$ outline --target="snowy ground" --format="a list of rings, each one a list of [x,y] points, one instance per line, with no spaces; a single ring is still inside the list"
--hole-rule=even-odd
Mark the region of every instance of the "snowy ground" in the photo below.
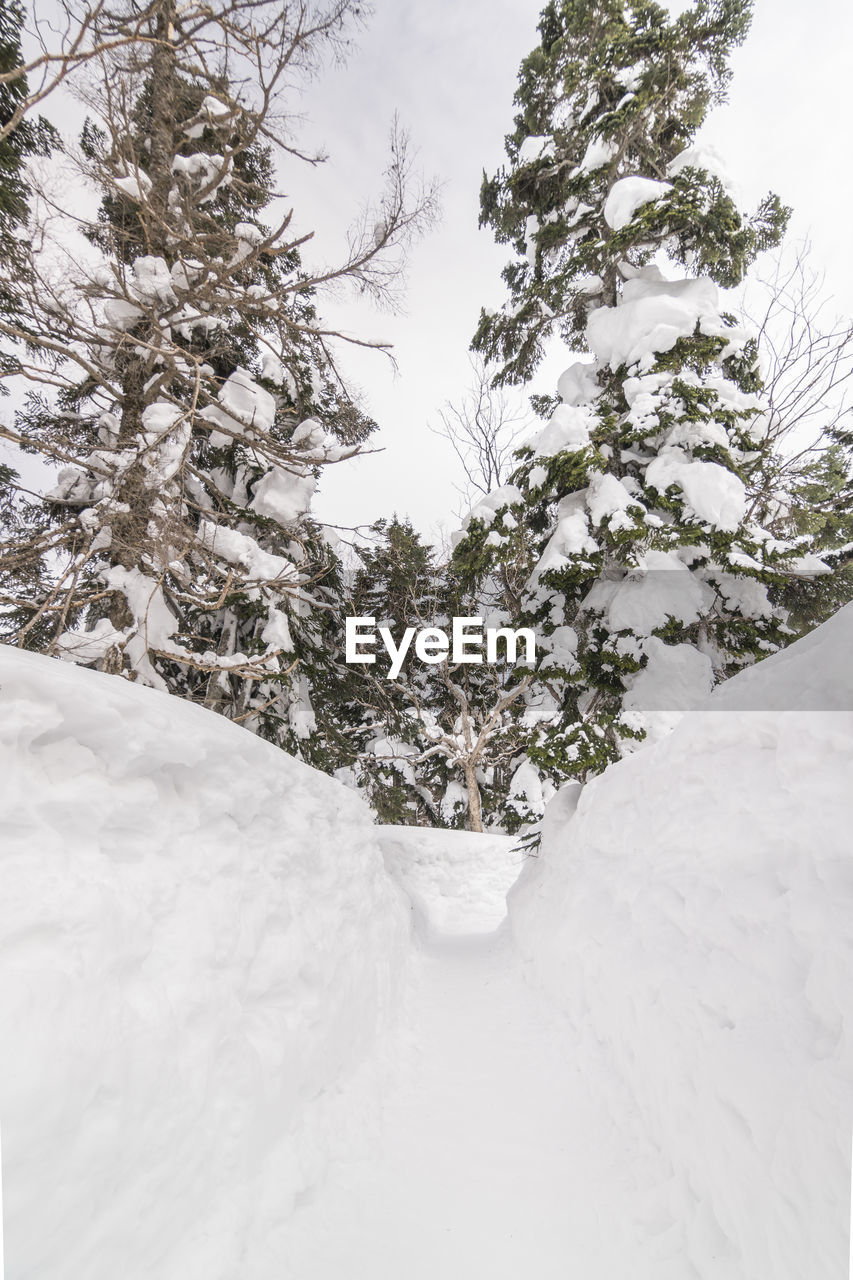
[[[579,1034],[575,1060],[592,1073],[604,1047],[610,1066],[599,1078],[601,1098],[616,1090],[610,1112],[621,1124],[637,1120],[651,1137],[668,1172],[667,1185],[649,1196],[649,1209],[682,1266],[681,1276],[713,1280],[847,1279],[853,1122],[853,605],[806,639],[727,683],[701,710],[689,713],[669,737],[616,766],[585,789],[575,814],[571,790],[559,793],[548,812],[541,856],[510,897],[513,932],[531,980],[547,991]],[[634,1101],[626,1111],[615,1094],[627,1087]]]
[[[434,878],[406,872],[407,883],[418,880],[418,929],[408,988],[396,1034],[385,1042],[380,1084],[373,1070],[362,1073],[346,1093],[349,1112],[374,1115],[373,1126],[341,1146],[313,1203],[301,1205],[284,1238],[287,1280],[516,1280],[520,1275],[542,1280],[617,1280],[638,1243],[624,1212],[655,1166],[655,1152],[637,1136],[616,1131],[595,1083],[574,1063],[574,1037],[565,1020],[526,984],[494,890],[519,870],[509,839],[398,829],[392,835],[398,858],[408,845],[417,859],[432,844]],[[632,1280],[681,1280],[679,1266],[662,1270],[658,1251],[648,1271],[631,1266]],[[448,896],[454,879],[471,905],[448,912]]]
[[[365,1055],[390,1011],[408,951],[409,911],[386,872],[369,811],[353,793],[209,712],[128,682],[0,646],[0,1091],[7,1274],[14,1280],[205,1280],[280,1277],[275,1230],[322,1172],[326,1147],[342,1121],[335,1107],[337,1082]]]
[[[731,682],[704,711],[690,713],[670,737],[623,762],[578,797],[566,788],[549,805],[541,858],[524,863],[508,838],[374,826],[353,794],[208,713],[117,680],[0,648],[0,870],[0,1118],[3,1124],[8,1275],[22,1280],[380,1280],[846,1280],[853,1083],[853,878],[849,830],[853,821],[853,607],[806,641]]]

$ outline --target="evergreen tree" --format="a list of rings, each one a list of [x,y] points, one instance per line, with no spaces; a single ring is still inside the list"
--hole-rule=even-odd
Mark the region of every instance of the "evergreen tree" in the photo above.
[[[767,196],[750,219],[735,207],[715,155],[692,144],[711,104],[723,100],[730,75],[727,58],[748,32],[752,0],[695,0],[691,9],[674,19],[656,0],[550,0],[539,22],[541,42],[522,63],[515,100],[519,110],[505,145],[511,164],[481,186],[481,225],[491,226],[499,243],[511,244],[518,256],[503,272],[511,298],[499,313],[483,313],[473,346],[489,360],[502,364],[497,382],[528,381],[551,334],[558,333],[573,350],[585,350],[588,315],[595,306],[615,306],[626,278],[621,263],[642,267],[662,248],[671,259],[728,287],[739,282],[756,253],[779,241],[788,215],[774,195]]]
[[[389,680],[390,661],[384,647],[376,653],[377,663],[369,667],[354,665],[348,668],[342,684],[347,717],[352,730],[350,764],[353,776],[381,821],[407,825],[441,825],[434,769],[426,770],[417,762],[420,752],[411,714],[412,704],[401,694],[414,675],[414,654],[408,652],[398,681]],[[423,625],[423,619],[435,615],[439,588],[439,574],[431,548],[424,543],[409,521],[395,516],[389,521],[380,519],[371,528],[371,542],[359,549],[360,566],[353,578],[346,611],[350,616],[374,618],[376,628],[387,626],[398,643],[406,627]]]
[[[221,20],[207,11],[185,15],[169,0],[152,5],[148,43],[105,58],[82,144],[84,168],[103,194],[99,216],[87,235],[101,259],[94,269],[81,266],[61,289],[39,262],[25,301],[41,354],[40,374],[58,393],[32,395],[17,427],[21,444],[67,462],[32,534],[34,556],[62,557],[49,589],[33,602],[24,591],[12,602],[10,638],[191,697],[326,765],[310,688],[324,674],[338,584],[336,558],[309,509],[320,468],[355,453],[373,426],[347,393],[316,306],[315,292],[327,279],[348,279],[380,295],[389,273],[388,258],[430,214],[430,193],[411,199],[404,141],[394,139],[387,192],[373,219],[355,234],[348,260],[318,276],[304,267],[291,211],[273,210],[275,157],[294,163],[293,139],[276,132],[272,115],[277,87],[315,64],[321,48],[336,40],[359,6],[344,0],[328,8],[240,0]],[[215,68],[249,57],[255,69],[254,81],[239,88]],[[61,355],[60,372],[43,368],[52,351]]]
[[[782,536],[807,535],[815,551],[832,572],[790,578],[775,592],[775,597],[788,614],[789,624],[797,635],[802,635],[824,622],[853,598],[853,433],[849,430],[837,429],[830,432],[830,444],[815,457],[804,460],[788,479],[780,517],[769,525]]]
[[[497,381],[522,382],[532,374],[548,337],[558,333],[574,351],[592,351],[593,363],[574,363],[560,379],[558,397],[537,402],[548,424],[522,448],[511,486],[486,512],[475,512],[455,552],[456,569],[470,589],[505,576],[505,604],[516,624],[536,627],[543,652],[536,675],[544,715],[528,754],[551,782],[595,774],[729,674],[781,646],[791,632],[769,595],[794,573],[817,567],[806,555],[808,538],[781,541],[760,525],[748,501],[749,478],[769,447],[754,340],[722,309],[717,286],[735,285],[758,252],[778,242],[788,214],[771,194],[750,219],[736,209],[718,158],[693,142],[710,105],[724,96],[730,51],[745,38],[750,16],[749,0],[698,0],[677,19],[650,0],[553,0],[542,13],[539,45],[521,66],[515,131],[506,139],[510,165],[482,186],[482,218],[518,255],[503,273],[511,296],[501,313],[482,316],[473,346],[502,365]]]

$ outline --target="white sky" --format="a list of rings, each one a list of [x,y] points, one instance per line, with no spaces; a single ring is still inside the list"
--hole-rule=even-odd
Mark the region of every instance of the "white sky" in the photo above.
[[[443,220],[412,251],[404,312],[382,315],[361,300],[324,306],[323,315],[358,335],[394,342],[398,373],[382,355],[348,352],[345,360],[381,428],[372,443],[383,451],[326,470],[316,510],[335,524],[364,524],[397,510],[434,537],[455,524],[457,468],[449,447],[427,430],[446,399],[458,399],[469,381],[468,348],[481,305],[499,305],[505,296],[500,271],[509,254],[477,225],[480,173],[499,167],[514,112],[512,102],[519,62],[535,43],[541,0],[374,0],[375,11],[345,66],[328,69],[308,89],[301,106],[307,118],[297,137],[301,145],[323,146],[331,158],[320,170],[292,163],[280,175],[284,191],[293,197],[296,225],[317,235],[305,252],[306,262],[334,260],[358,207],[380,191],[391,119],[396,111],[411,136],[422,172],[443,182]],[[815,265],[824,269],[838,312],[853,313],[853,268],[850,249],[853,188],[849,167],[849,62],[853,39],[853,7],[843,0],[758,0],[748,44],[736,53],[730,103],[713,114],[701,136],[719,149],[750,208],[769,189],[795,208],[789,239],[811,236]],[[557,374],[575,357],[556,351],[532,389],[553,391]],[[56,97],[48,111],[61,128],[80,114]],[[55,0],[38,0],[36,9],[44,14]]]

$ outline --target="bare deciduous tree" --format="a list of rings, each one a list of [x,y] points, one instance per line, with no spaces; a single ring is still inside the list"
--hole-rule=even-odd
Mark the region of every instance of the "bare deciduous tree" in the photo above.
[[[810,462],[825,452],[850,419],[853,384],[853,322],[831,316],[824,275],[811,266],[811,245],[807,241],[797,246],[793,254],[777,253],[769,271],[751,281],[746,300],[746,316],[757,332],[768,411],[768,436],[775,456],[772,471],[762,473],[762,498],[778,492]]]
[[[17,129],[28,114],[75,73],[92,61],[106,54],[137,45],[150,44],[157,40],[150,32],[151,18],[157,2],[121,6],[102,0],[82,4],[67,0],[50,7],[48,16],[40,15],[35,7],[24,30],[33,50],[32,56],[24,57],[18,65],[0,73],[0,84],[12,84],[25,80],[28,87],[11,116],[0,123],[0,143]],[[201,4],[183,4],[179,10],[202,9]]]
[[[310,266],[303,259],[313,233],[295,230],[293,212],[275,192],[274,160],[317,162],[321,157],[303,155],[292,135],[291,95],[322,58],[344,46],[349,25],[362,14],[358,0],[218,0],[212,4],[128,0],[85,10],[85,36],[72,40],[53,76],[68,75],[89,52],[74,86],[91,114],[76,162],[80,183],[103,197],[97,219],[77,215],[83,238],[74,243],[44,190],[18,314],[0,318],[0,334],[15,344],[17,359],[9,374],[33,389],[25,413],[0,433],[15,445],[66,465],[42,504],[27,500],[1,550],[8,637],[169,687],[176,669],[186,685],[195,671],[208,702],[216,684],[254,681],[257,702],[275,701],[268,681],[291,669],[294,653],[287,627],[312,610],[328,608],[322,585],[330,555],[305,516],[319,468],[340,462],[360,449],[372,426],[347,391],[334,346],[342,338],[384,350],[384,344],[339,333],[319,318],[316,301],[330,284],[347,281],[378,300],[393,292],[407,246],[435,215],[436,193],[414,176],[404,133],[393,129],[384,194],[355,226],[343,262]],[[84,12],[61,0],[69,31]],[[231,710],[244,719],[245,683]]]
[[[439,412],[440,426],[432,428],[435,434],[448,441],[461,467],[466,482],[456,486],[465,510],[470,509],[479,495],[486,495],[505,484],[513,465],[513,456],[531,416],[520,396],[493,386],[489,369],[480,356],[470,356],[471,384],[456,403],[448,402]]]

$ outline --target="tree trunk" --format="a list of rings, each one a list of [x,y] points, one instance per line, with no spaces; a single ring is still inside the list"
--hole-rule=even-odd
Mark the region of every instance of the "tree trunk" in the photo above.
[[[476,768],[473,762],[466,762],[463,766],[468,798],[469,828],[472,832],[483,833],[481,802],[479,786],[476,776]]]
[[[139,210],[147,253],[157,255],[165,249],[169,222],[169,193],[173,180],[172,165],[177,74],[175,54],[172,42],[175,0],[159,0],[155,32],[158,43],[153,45],[150,60],[152,116],[148,170],[152,185]],[[151,520],[157,493],[150,487],[144,464],[140,458],[125,472],[115,496],[128,510],[116,514],[112,524],[112,562],[128,570],[139,568],[144,552],[151,546]],[[146,388],[151,372],[150,357],[134,350],[130,341],[117,360],[121,372],[122,396],[118,445],[122,449],[139,448],[143,412],[149,399]],[[124,596],[118,593],[113,597],[109,618],[117,629],[123,630],[134,622],[133,612]]]

